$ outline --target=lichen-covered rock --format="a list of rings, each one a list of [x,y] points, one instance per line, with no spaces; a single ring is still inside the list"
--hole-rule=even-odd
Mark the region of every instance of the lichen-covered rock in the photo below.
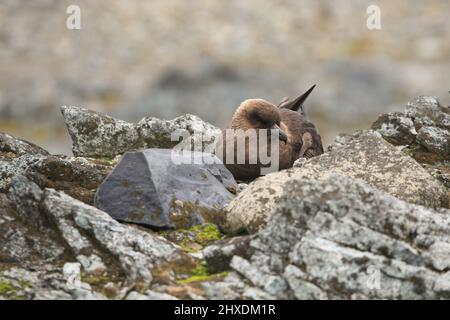
[[[380,133],[386,140],[395,145],[409,146],[408,150],[410,155],[420,162],[431,163],[444,160],[448,160],[450,155],[450,107],[442,106],[438,99],[434,97],[421,96],[408,103],[404,112],[394,112],[381,115],[373,124],[372,128]]]
[[[0,273],[0,284],[6,285],[6,290],[1,290],[0,299],[3,297],[8,299],[47,300],[67,300],[71,299],[82,300],[103,300],[108,298],[101,293],[95,291],[90,285],[75,276],[74,278],[70,279],[61,271],[62,267],[49,264],[41,266],[37,266],[33,268],[13,267],[5,271]]]
[[[130,152],[125,154],[119,163],[98,189],[95,200],[96,206],[108,213],[117,220],[145,225],[156,228],[186,228],[206,222],[219,222],[223,217],[222,209],[234,196],[229,190],[236,192],[237,186],[232,175],[216,157],[210,154],[195,152],[177,155],[179,163],[173,160],[174,153],[167,149],[148,149],[141,152]]]
[[[419,130],[417,134],[417,142],[424,147],[429,151],[450,159],[450,131],[441,129],[436,127],[426,126],[422,126]]]
[[[96,190],[113,167],[114,161],[107,161],[83,158],[49,156],[32,163],[27,169],[26,176],[42,188],[51,188],[62,191],[75,198],[88,204],[93,204]]]
[[[250,258],[234,257],[230,266],[252,284],[264,292],[277,298],[320,299],[436,299],[449,297],[448,275],[450,247],[450,211],[442,208],[438,211],[405,202],[372,187],[362,181],[337,174],[333,174],[322,180],[307,178],[293,178],[285,185],[280,202],[266,228],[258,233],[257,238],[250,243],[254,251]]]
[[[15,265],[19,265],[22,267],[31,267],[36,268],[44,262],[51,262],[56,263],[62,256],[65,252],[65,247],[57,241],[55,234],[52,234],[51,230],[45,230],[42,232],[36,222],[41,222],[32,216],[33,212],[29,212],[31,216],[20,216],[16,210],[16,204],[5,195],[0,193],[0,267],[2,264]],[[34,196],[32,193],[30,201],[34,201]]]
[[[220,129],[206,122],[194,115],[187,114],[171,120],[163,120],[152,117],[146,117],[139,121],[137,125],[140,134],[143,140],[145,148],[171,148],[179,143],[179,139],[174,139],[173,134],[176,136],[176,131],[180,132],[180,138],[182,132],[189,134],[189,138],[181,141],[180,147],[186,147],[190,150],[212,152],[215,145],[215,139],[221,134]]]
[[[415,99],[408,104],[405,111],[389,113],[381,115],[377,121],[371,127],[378,131],[386,140],[395,145],[402,146],[403,151],[415,159],[435,177],[445,185],[450,193],[450,182],[449,178],[450,168],[450,107],[441,105],[437,98],[423,96]]]
[[[182,140],[183,145],[193,144],[196,151],[212,151],[211,147],[214,146],[215,139],[220,133],[219,129],[195,116],[189,114],[170,120],[163,120],[152,117],[147,117],[135,124],[126,122],[88,109],[71,106],[63,106],[62,111],[68,130],[73,142],[73,152],[75,156],[102,158],[112,158],[125,152],[149,148],[172,148]],[[182,135],[174,135],[178,129],[189,135],[189,139],[182,139]]]
[[[417,133],[413,120],[405,115],[399,112],[394,112],[381,115],[372,126],[372,128],[377,130],[386,140],[395,145],[407,145],[412,144],[415,140]]]
[[[50,189],[40,191],[40,201],[33,201],[28,210],[33,209],[40,214],[41,218],[50,222],[60,237],[70,249],[73,255],[79,259],[83,266],[87,264],[81,256],[87,256],[99,263],[99,257],[105,257],[102,264],[108,264],[111,272],[123,272],[127,277],[129,283],[142,281],[148,284],[152,279],[152,268],[163,265],[183,261],[179,263],[187,264],[191,261],[190,257],[160,236],[127,225],[121,224],[113,219],[106,213],[85,204],[61,192]],[[36,184],[32,187],[34,192],[30,193],[30,185],[34,184],[22,177],[15,177],[13,181],[13,187],[12,191],[14,199],[22,201],[30,196],[34,199],[39,197]],[[114,267],[114,262],[118,260],[118,266]],[[25,215],[29,212],[23,211],[21,215]]]
[[[227,212],[224,228],[226,232],[233,234],[244,232],[253,233],[265,225],[278,202],[288,180],[294,177],[303,179],[312,178],[323,178],[334,172],[360,179],[379,189],[406,201],[431,207],[448,207],[448,193],[444,186],[434,178],[414,160],[384,140],[377,132],[368,132],[361,132],[346,138],[345,144],[333,147],[331,151],[320,156],[310,159],[300,168],[295,168],[270,174],[253,182],[225,207]]]
[[[63,191],[72,196],[88,204],[93,204],[95,193],[98,187],[107,175],[112,169],[114,162],[84,158],[77,158],[61,156],[25,154],[13,159],[0,160],[0,191],[6,192],[9,189],[11,178],[17,175],[24,175],[42,188],[48,187]]]
[[[8,158],[12,158],[28,154],[38,155],[36,154],[44,155],[48,155],[48,152],[42,148],[32,143],[17,138],[5,133],[0,132],[0,157]]]
[[[65,122],[73,143],[73,153],[75,156],[94,157],[100,158],[103,157],[113,158],[115,155],[123,153],[134,148],[139,148],[142,144],[138,131],[134,124],[128,123],[94,111],[83,108],[71,106],[63,106],[61,109]]]

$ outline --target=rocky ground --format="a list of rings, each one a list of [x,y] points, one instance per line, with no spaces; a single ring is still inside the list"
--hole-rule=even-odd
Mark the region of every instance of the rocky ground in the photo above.
[[[195,116],[187,115],[168,121],[150,117],[133,124],[81,108],[64,106],[62,112],[72,139],[74,157],[48,154],[43,148],[0,132],[0,299],[351,299],[450,299],[450,223],[449,197],[450,185],[450,107],[443,106],[434,97],[418,97],[408,104],[404,111],[380,115],[370,129],[338,137],[325,154],[308,160],[302,159],[291,169],[270,174],[245,185],[219,179],[224,174],[214,173],[204,181],[218,178],[233,200],[210,212],[221,219],[211,220],[203,208],[200,215],[205,218],[182,228],[157,228],[147,225],[119,222],[95,206],[97,192],[124,152],[150,148],[171,148],[170,133],[177,128],[188,129],[194,142],[202,134],[214,134],[218,129]]]

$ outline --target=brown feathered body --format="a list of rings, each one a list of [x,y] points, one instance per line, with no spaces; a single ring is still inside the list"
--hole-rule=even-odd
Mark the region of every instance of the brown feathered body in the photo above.
[[[256,163],[250,163],[250,152],[256,152],[259,156],[259,143],[261,138],[268,142],[267,155],[271,157],[271,133],[270,129],[279,129],[279,136],[277,140],[279,151],[279,165],[278,170],[284,169],[292,167],[294,161],[301,157],[305,157],[309,158],[323,153],[321,138],[313,124],[307,120],[304,114],[296,111],[294,106],[284,103],[284,107],[277,107],[271,103],[261,99],[250,99],[243,102],[235,112],[228,128],[226,129],[222,131],[222,139],[216,153],[224,162],[226,166],[237,180],[245,181],[249,181],[261,176],[261,168],[271,166],[263,163],[257,156]],[[238,139],[236,134],[228,136],[225,134],[227,129],[239,130],[239,129],[245,132],[250,129],[267,129],[266,133],[256,130],[256,145],[249,145],[249,140],[245,139],[245,164],[237,164]],[[229,148],[233,150],[234,157],[233,161],[225,158],[226,153]]]
[[[289,109],[281,108],[280,110],[282,122],[281,128],[286,130],[288,138],[287,144],[282,145],[280,153],[280,169],[291,168],[294,162],[301,157],[310,158],[324,153],[321,137],[313,123],[309,121],[306,117],[298,112]]]

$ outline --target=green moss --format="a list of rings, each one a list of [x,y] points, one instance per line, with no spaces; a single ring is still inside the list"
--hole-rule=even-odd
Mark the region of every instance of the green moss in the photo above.
[[[30,287],[30,283],[26,281],[22,281],[17,284],[19,285],[15,285],[9,281],[3,280],[0,279],[0,296],[2,296],[7,299],[14,300],[24,300],[25,298],[24,296],[20,295],[17,294],[17,292],[25,289],[29,287]]]
[[[214,274],[210,274],[206,262],[202,261],[193,269],[188,273],[189,277],[188,278],[177,281],[177,283],[182,285],[194,282],[205,281],[210,281],[225,277],[228,273],[229,272],[225,272]]]
[[[170,241],[176,243],[181,247],[183,251],[190,253],[197,252],[212,242],[220,240],[224,237],[216,225],[212,224],[202,224],[186,229],[180,229],[172,231],[163,231],[158,234],[164,237]]]
[[[196,242],[194,242],[187,238],[185,238],[179,242],[179,244],[183,251],[189,253],[193,253],[197,252],[201,249]]]
[[[7,281],[4,281],[0,280],[0,295],[4,295],[8,294],[12,292],[15,292],[19,289],[16,287],[11,283]]]
[[[106,284],[111,281],[110,277],[103,275],[83,275],[81,279],[81,281],[87,283],[92,286],[102,286]]]
[[[217,226],[213,224],[204,224],[206,225],[202,225],[191,227],[192,231],[197,231],[199,232],[195,235],[194,240],[198,243],[203,246],[205,246],[214,241],[220,240],[222,237],[222,235]]]

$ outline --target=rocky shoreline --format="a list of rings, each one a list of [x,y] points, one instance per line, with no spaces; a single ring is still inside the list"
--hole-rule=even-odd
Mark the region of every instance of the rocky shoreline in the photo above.
[[[147,117],[134,125],[81,107],[63,107],[62,112],[73,143],[74,157],[51,155],[41,147],[0,132],[0,299],[385,299],[446,299],[450,297],[450,107],[443,106],[434,97],[419,97],[409,103],[404,111],[381,115],[368,130],[339,136],[323,155],[298,162],[293,168],[264,176],[248,184],[234,184],[213,170],[204,183],[212,183],[230,194],[232,199],[211,207],[217,219],[210,219],[202,206],[202,218],[169,228],[157,228],[119,221],[94,206],[94,198],[105,178],[111,173],[125,152],[153,148],[172,148],[170,136],[175,129],[189,130],[193,143],[205,135],[213,136],[219,129],[195,116],[185,115],[170,121]],[[180,205],[179,216],[198,211],[200,207],[187,208],[184,199]],[[164,193],[160,183],[153,177],[155,190]],[[152,169],[151,156],[146,163]],[[147,174],[157,176],[156,171]]]

